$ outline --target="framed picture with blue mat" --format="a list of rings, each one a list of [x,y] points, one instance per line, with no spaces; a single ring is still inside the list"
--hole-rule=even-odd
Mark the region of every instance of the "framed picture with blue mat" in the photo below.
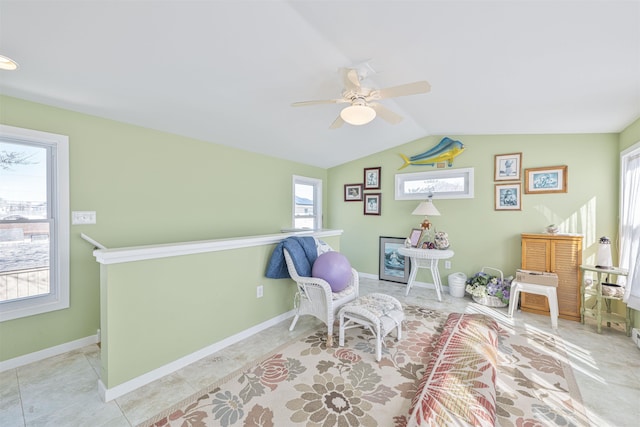
[[[409,279],[411,262],[409,257],[406,258],[398,252],[399,248],[404,247],[405,237],[395,237],[379,236],[379,280],[397,282],[407,284]]]

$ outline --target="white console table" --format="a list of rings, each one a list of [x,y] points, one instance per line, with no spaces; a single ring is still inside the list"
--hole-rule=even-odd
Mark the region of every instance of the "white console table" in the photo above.
[[[442,301],[442,284],[438,268],[438,262],[442,259],[451,259],[454,255],[454,251],[450,250],[427,249],[413,248],[408,248],[400,247],[397,252],[406,257],[410,257],[411,261],[411,268],[409,280],[407,286],[405,295],[407,296],[412,286],[419,268],[426,268],[430,269],[433,279],[437,295],[438,301]]]

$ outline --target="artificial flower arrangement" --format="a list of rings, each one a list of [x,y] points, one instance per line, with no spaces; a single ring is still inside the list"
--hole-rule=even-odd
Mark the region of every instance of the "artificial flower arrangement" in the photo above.
[[[486,267],[482,271],[475,274],[466,281],[465,291],[471,295],[475,301],[486,305],[497,306],[505,306],[509,304],[511,284],[513,277],[504,278],[500,269],[500,277],[490,275],[483,271]]]

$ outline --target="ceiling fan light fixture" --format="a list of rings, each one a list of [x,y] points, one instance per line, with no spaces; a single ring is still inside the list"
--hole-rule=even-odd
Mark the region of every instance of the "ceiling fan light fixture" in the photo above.
[[[372,121],[376,116],[376,111],[372,108],[368,106],[364,105],[352,105],[343,109],[340,113],[341,118],[347,123],[354,125],[363,125],[368,123]]]
[[[17,69],[18,65],[15,61],[10,58],[0,55],[0,68],[1,70],[5,70],[12,71]]]

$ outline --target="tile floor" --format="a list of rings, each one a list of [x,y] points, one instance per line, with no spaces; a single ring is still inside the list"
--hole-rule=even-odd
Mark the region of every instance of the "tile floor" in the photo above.
[[[227,375],[245,364],[319,325],[318,320],[305,315],[292,333],[288,331],[289,322],[283,322],[257,335],[188,366],[155,382],[107,403],[101,401],[97,389],[100,349],[94,345],[28,365],[0,373],[0,427],[27,426],[134,426]],[[604,329],[601,335],[596,334],[593,322],[586,325],[560,319],[557,334],[564,339],[570,352],[569,357],[586,409],[594,427],[628,427],[640,425],[640,351],[620,328]],[[519,312],[513,320],[506,317],[506,308],[487,308],[474,303],[468,298],[455,298],[445,293],[442,302],[437,302],[434,290],[415,286],[408,297],[404,296],[404,285],[361,278],[361,293],[382,292],[395,296],[402,302],[422,305],[448,312],[488,312],[502,321],[524,328],[535,328],[551,332],[549,317]]]

